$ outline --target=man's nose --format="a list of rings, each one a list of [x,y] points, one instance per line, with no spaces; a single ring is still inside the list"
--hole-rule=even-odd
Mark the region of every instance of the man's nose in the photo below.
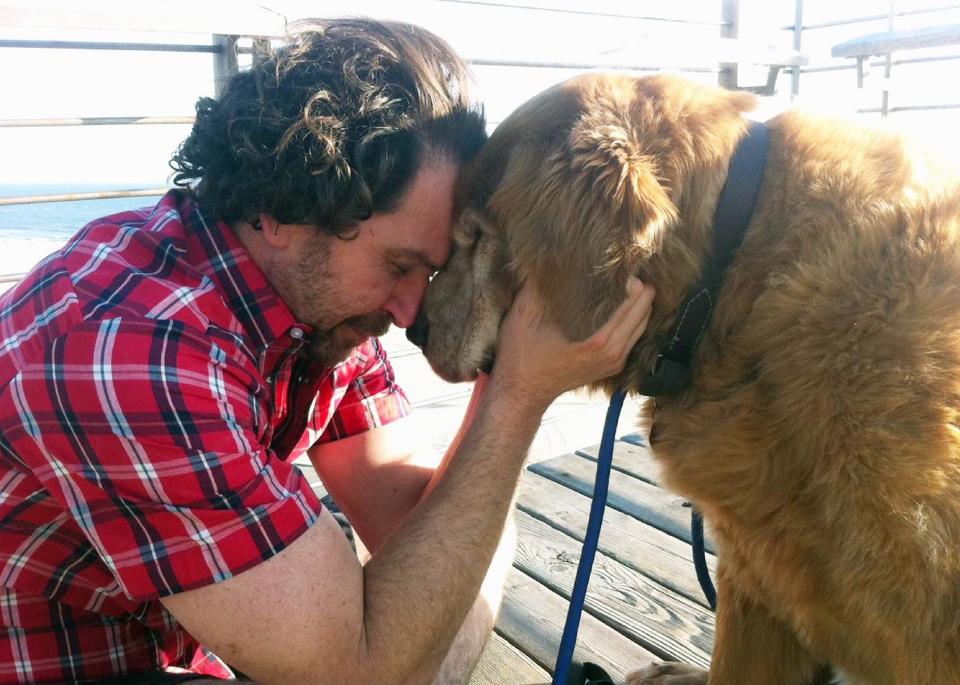
[[[423,301],[428,281],[425,277],[422,282],[417,280],[410,280],[399,284],[394,290],[385,308],[391,316],[395,325],[402,328],[407,328],[414,325]]]
[[[413,324],[406,329],[406,337],[417,347],[422,348],[426,345],[428,334],[428,324],[426,316],[421,311]]]

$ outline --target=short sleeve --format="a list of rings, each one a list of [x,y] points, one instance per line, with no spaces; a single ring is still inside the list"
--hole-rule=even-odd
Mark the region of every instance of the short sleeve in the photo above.
[[[85,323],[51,345],[43,362],[24,368],[11,384],[21,432],[12,439],[15,450],[80,527],[98,557],[132,600],[144,601],[225,580],[277,554],[313,524],[322,507],[299,469],[280,460],[262,444],[266,432],[268,391],[256,365],[209,331],[197,331],[174,321],[112,319]]]
[[[410,404],[406,395],[396,381],[394,371],[381,342],[375,338],[371,338],[356,349],[353,356],[335,370],[332,381],[344,389],[340,400],[317,440],[320,443],[329,442],[361,433],[390,423],[410,414]],[[320,402],[317,406],[322,411],[324,403]],[[341,394],[333,391],[334,397]]]

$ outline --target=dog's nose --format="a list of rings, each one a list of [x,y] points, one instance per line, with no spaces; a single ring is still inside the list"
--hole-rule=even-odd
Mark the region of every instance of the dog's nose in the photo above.
[[[428,332],[428,324],[425,316],[419,314],[413,324],[406,329],[406,337],[419,348],[423,348],[427,342]]]

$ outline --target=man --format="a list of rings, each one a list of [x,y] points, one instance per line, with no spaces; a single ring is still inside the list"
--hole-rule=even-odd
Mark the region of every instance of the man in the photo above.
[[[430,277],[449,257],[455,176],[484,140],[483,118],[469,103],[465,68],[443,41],[413,26],[354,20],[303,25],[279,53],[233,78],[219,100],[201,99],[194,130],[174,159],[175,181],[190,190],[170,192],[155,207],[95,220],[0,300],[0,518],[0,682],[199,683],[230,674],[215,654],[259,683],[464,683],[490,630],[493,603],[511,557],[507,544],[493,561],[526,451],[546,406],[562,391],[616,372],[646,325],[652,293],[635,283],[612,320],[587,342],[571,344],[540,316],[535,293],[523,292],[503,325],[501,349],[491,376],[479,380],[461,434],[438,468],[425,470],[411,463],[406,403],[375,335],[413,322]],[[312,462],[373,556],[362,566],[337,525],[289,459],[308,448]]]

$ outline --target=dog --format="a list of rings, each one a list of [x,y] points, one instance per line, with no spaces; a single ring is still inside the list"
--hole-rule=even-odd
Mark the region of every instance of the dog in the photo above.
[[[677,395],[646,402],[641,419],[666,486],[697,504],[712,529],[718,553],[716,637],[710,672],[679,664],[653,665],[628,677],[633,685],[803,685],[828,682],[835,671],[853,684],[960,684],[960,182],[957,171],[896,135],[793,110],[768,120],[769,145],[758,197],[741,245],[724,273],[711,318],[692,359],[690,383]],[[457,188],[453,256],[428,287],[416,334],[435,373],[450,381],[468,380],[493,363],[498,327],[521,283],[538,289],[548,315],[571,340],[583,339],[599,327],[623,299],[628,275],[654,285],[657,293],[648,329],[631,353],[623,373],[598,385],[636,392],[677,322],[680,308],[710,255],[714,210],[756,98],[667,76],[590,75],[563,82],[525,103],[498,126],[478,157],[465,167]]]

